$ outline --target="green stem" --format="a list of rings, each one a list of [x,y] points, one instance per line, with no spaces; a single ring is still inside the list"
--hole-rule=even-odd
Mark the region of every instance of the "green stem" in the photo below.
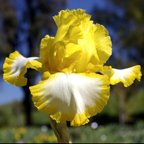
[[[66,122],[56,123],[56,121],[50,118],[50,122],[55,134],[57,138],[58,143],[71,143],[70,135],[69,132]]]

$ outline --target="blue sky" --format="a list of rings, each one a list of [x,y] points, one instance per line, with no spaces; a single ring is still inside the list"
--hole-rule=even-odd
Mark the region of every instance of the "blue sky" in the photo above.
[[[18,87],[13,86],[13,85],[8,84],[2,80],[1,79],[0,88],[0,104],[4,104],[14,101],[21,101],[23,97],[23,94],[20,88]],[[96,5],[100,8],[102,8],[106,7],[107,3],[106,4],[106,0],[68,0],[68,4],[67,8],[70,9],[75,9],[80,8],[84,9],[89,13],[93,6]],[[22,3],[19,3],[19,7],[24,8],[20,6],[22,6]],[[21,1],[22,2],[21,0],[16,0],[19,2]]]
[[[68,0],[68,8],[71,9],[75,9],[80,8],[84,9],[88,12],[90,12],[90,11],[93,7],[93,6],[97,5],[99,8],[103,8],[107,5],[106,0]]]

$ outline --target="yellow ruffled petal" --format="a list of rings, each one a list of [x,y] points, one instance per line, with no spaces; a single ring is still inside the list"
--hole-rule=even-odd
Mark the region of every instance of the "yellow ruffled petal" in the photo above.
[[[62,25],[69,25],[74,22],[74,21],[78,19],[82,19],[85,18],[90,19],[90,15],[86,14],[85,11],[85,10],[80,9],[74,10],[70,10],[66,9],[68,10],[61,10],[58,15],[54,16],[53,18],[57,26],[58,27]]]
[[[29,59],[25,65],[27,69],[28,68],[34,69],[38,71],[41,71],[42,65],[42,63],[40,61],[28,58]]]
[[[112,69],[112,75],[110,79],[110,83],[113,85],[118,84],[116,83],[122,82],[126,88],[127,87],[130,86],[134,81],[136,78],[139,82],[140,80],[142,75],[141,71],[141,67],[138,65],[136,66],[135,66],[128,68],[120,70],[116,69]]]
[[[99,24],[97,24],[95,25],[96,29],[94,35],[95,46],[97,50],[98,56],[100,60],[100,63],[98,64],[102,64],[106,63],[107,59],[108,60],[112,53],[112,44],[111,39],[106,28],[103,26]]]
[[[68,40],[75,41],[73,42],[78,41],[77,36],[79,36],[79,40],[82,35],[81,33],[83,31],[81,31],[79,26],[80,26],[81,21],[85,20],[88,21],[90,20],[90,15],[86,14],[84,10],[80,9],[77,10],[63,10],[59,12],[59,14],[53,17],[56,24],[58,28],[55,39],[55,41]]]
[[[102,65],[107,61],[110,56],[112,52],[111,46],[112,48],[111,40],[109,36],[108,32],[104,26],[97,24],[93,24],[93,21],[90,20],[90,15],[85,13],[85,11],[81,9],[77,9],[79,10],[64,10],[60,11],[58,15],[54,16],[54,21],[55,21],[58,28],[57,32],[55,37],[46,36],[41,42],[41,46],[40,55],[43,65],[44,69],[44,71],[50,71],[51,73],[58,72],[72,72],[81,73],[87,71],[95,72],[95,67],[98,65]]]
[[[49,72],[46,72],[43,77],[43,80],[38,83],[37,85],[30,87],[34,104],[39,110],[45,112],[50,115],[50,117],[57,121],[58,122],[66,121],[70,121],[72,126],[78,126],[86,124],[89,120],[89,118],[93,116],[102,111],[108,100],[109,96],[109,81],[107,77],[107,76],[100,75],[93,73],[82,73],[78,74],[72,73],[58,73],[50,75]]]
[[[51,73],[59,71],[67,71],[71,72],[74,71],[74,67],[77,62],[78,58],[80,57],[81,53],[80,54],[81,48],[79,46],[73,43],[70,43],[66,44],[61,41],[59,42],[54,43],[54,39],[55,40],[53,37],[49,37],[48,34],[46,37],[42,39],[41,44],[40,54],[41,62],[43,63],[43,67],[44,71],[50,71]]]
[[[50,66],[50,62],[52,62],[51,57],[54,56],[54,48],[52,47],[54,42],[54,37],[49,37],[51,36],[47,35],[41,40],[40,47],[40,58],[43,65],[44,72],[45,71],[49,70],[49,72],[52,68]]]
[[[90,60],[93,56],[93,62],[95,59],[96,63],[100,60],[99,59],[97,55],[97,52],[94,45],[94,34],[93,23],[94,22],[90,21],[90,15],[86,14],[84,10],[80,9],[76,10],[65,10],[60,12],[59,15],[55,16],[54,19],[58,27],[58,29],[55,38],[55,43],[59,43],[59,47],[57,44],[56,49],[61,49],[59,50],[64,53],[59,58],[59,60],[57,60],[57,63],[60,64],[55,66],[59,67],[57,71],[65,71],[80,72],[84,72],[87,68],[87,66]],[[60,53],[60,52],[56,52],[57,50],[54,52],[56,53]],[[75,59],[72,58],[76,55]],[[71,53],[69,54],[67,56],[67,53]],[[51,48],[54,49],[54,48],[55,47]]]
[[[27,80],[24,76],[27,71],[27,68],[33,68],[37,70],[39,70],[42,66],[40,62],[35,59],[39,59],[36,57],[26,58],[23,56],[17,51],[16,51],[12,53],[11,53],[9,57],[10,58],[6,58],[3,65],[3,70],[4,72],[3,77],[5,81],[16,86],[23,86],[27,84]]]
[[[99,55],[98,57],[98,52],[96,48],[95,41],[94,32],[95,34],[95,28],[92,22],[93,21],[89,21],[87,22],[82,22],[81,25],[83,29],[83,36],[84,34],[83,38],[78,41],[78,44],[81,48],[81,57],[79,57],[78,63],[76,65],[77,72],[83,72],[87,70],[90,63],[94,65],[98,65],[100,62]]]

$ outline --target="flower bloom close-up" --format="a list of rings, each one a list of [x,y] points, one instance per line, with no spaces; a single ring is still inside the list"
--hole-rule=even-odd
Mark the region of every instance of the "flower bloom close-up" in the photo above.
[[[24,76],[26,73],[28,68],[34,69],[41,72],[42,76],[41,81],[37,84],[30,87],[30,89],[32,96],[32,100],[34,104],[38,110],[47,113],[54,120],[58,123],[61,122],[70,121],[72,126],[78,126],[83,125],[89,122],[89,118],[101,112],[108,101],[110,94],[110,85],[114,85],[120,82],[126,87],[130,86],[136,78],[139,82],[142,76],[141,71],[141,67],[138,65],[128,68],[120,70],[105,65],[107,61],[112,54],[112,44],[111,39],[107,30],[105,27],[99,24],[94,24],[92,20],[90,20],[91,16],[81,9],[76,10],[63,10],[59,12],[59,14],[53,17],[57,27],[57,31],[55,37],[47,35],[41,40],[40,47],[40,56],[27,58],[23,56],[17,51],[11,53],[9,57],[5,59],[3,67],[4,74],[3,75],[4,80],[16,86],[23,86],[27,84],[27,80]]]

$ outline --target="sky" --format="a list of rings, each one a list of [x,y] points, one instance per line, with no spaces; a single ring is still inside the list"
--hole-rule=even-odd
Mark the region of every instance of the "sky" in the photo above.
[[[86,12],[90,12],[94,5],[96,5],[100,8],[103,8],[107,5],[106,0],[68,0],[68,8],[70,9],[74,9],[81,8],[86,10]]]
[[[21,101],[23,98],[23,94],[20,87],[17,87],[7,83],[2,80],[0,80],[0,105],[9,103],[10,102],[17,101]],[[100,8],[103,8],[107,6],[106,0],[68,0],[68,3],[67,8],[70,9],[75,9],[80,8],[84,9],[89,13],[91,9],[92,9],[94,5],[96,5]],[[18,7],[21,9],[23,9],[23,4],[19,2],[23,0],[17,0],[18,4]],[[21,14],[19,13],[18,13],[19,15]]]

